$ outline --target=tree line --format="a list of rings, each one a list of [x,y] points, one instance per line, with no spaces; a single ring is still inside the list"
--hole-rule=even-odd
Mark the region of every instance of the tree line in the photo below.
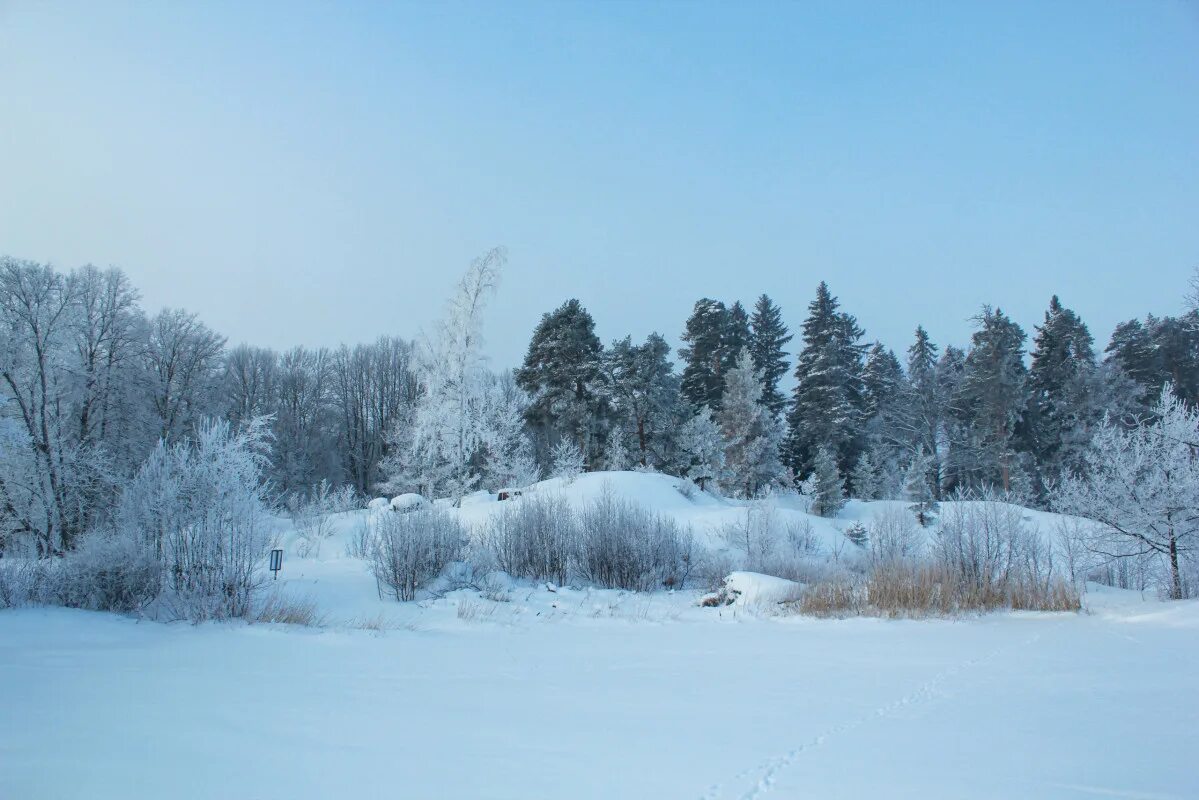
[[[1101,355],[1081,318],[1054,297],[1031,337],[999,308],[982,307],[968,347],[938,346],[919,325],[902,359],[867,333],[821,282],[795,335],[777,304],[763,294],[749,311],[740,303],[701,298],[685,322],[676,354],[662,334],[600,342],[592,315],[574,298],[540,318],[519,369],[495,372],[487,367],[481,336],[483,316],[501,278],[506,254],[497,248],[471,264],[435,329],[415,341],[388,336],[366,345],[278,350],[228,343],[191,313],[170,308],[150,316],[124,273],[87,266],[69,272],[7,257],[0,264],[0,552],[21,542],[43,556],[65,552],[116,508],[120,494],[158,446],[193,442],[208,420],[224,420],[236,431],[261,423],[264,480],[274,498],[303,497],[330,485],[351,487],[359,494],[414,491],[433,497],[525,485],[541,477],[602,469],[646,469],[688,477],[701,487],[744,498],[797,486],[813,497],[815,511],[833,514],[847,496],[935,501],[961,490],[998,490],[1046,506],[1062,477],[1086,473],[1091,442],[1107,421],[1131,429],[1152,420],[1164,386],[1188,409],[1199,396],[1199,311],[1121,322]]]

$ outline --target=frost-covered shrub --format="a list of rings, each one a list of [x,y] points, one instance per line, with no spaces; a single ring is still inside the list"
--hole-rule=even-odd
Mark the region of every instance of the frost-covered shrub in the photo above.
[[[607,588],[618,588],[639,591],[649,591],[664,587],[683,587],[694,566],[692,536],[671,519],[653,514],[635,505],[618,499],[608,490],[579,512],[579,533],[576,551],[576,569],[581,580]]]
[[[258,419],[237,432],[225,421],[211,421],[201,426],[194,443],[159,444],[123,491],[115,517],[115,535],[135,544],[161,563],[169,610],[192,620],[244,616],[249,613],[253,593],[263,583],[259,567],[269,547],[271,523],[262,472],[266,465],[265,450],[267,435],[265,420]]]
[[[331,515],[355,508],[358,504],[352,486],[346,486],[335,490],[328,481],[323,480],[307,495],[296,493],[287,498],[286,507],[299,536],[296,552],[302,557],[319,555],[321,543],[333,533],[333,524]]]
[[[0,609],[22,607],[27,605],[45,602],[46,587],[49,581],[50,562],[45,560],[7,557],[0,559]]]
[[[483,546],[491,555],[497,568],[513,576],[565,584],[568,579],[572,553],[577,535],[577,522],[570,506],[563,498],[553,495],[524,497],[490,519],[482,535]]]
[[[872,563],[890,563],[919,556],[923,548],[924,535],[914,516],[901,506],[893,505],[886,505],[874,511],[869,529],[869,546]]]
[[[85,536],[76,550],[66,555],[55,568],[49,590],[59,604],[72,607],[119,612],[139,611],[153,602],[161,592],[162,568],[157,558],[142,543],[127,535],[99,532]]]
[[[373,521],[373,539],[370,546],[371,567],[381,596],[386,595],[401,601],[414,600],[418,590],[440,575],[450,563],[462,559],[468,540],[467,531],[459,520],[443,509],[431,508],[404,514],[382,514]]]
[[[766,572],[768,565],[775,561],[778,551],[781,525],[778,514],[773,504],[767,500],[752,502],[745,510],[744,516],[733,522],[727,523],[721,529],[721,536],[727,544],[745,554],[745,569],[757,572]]]

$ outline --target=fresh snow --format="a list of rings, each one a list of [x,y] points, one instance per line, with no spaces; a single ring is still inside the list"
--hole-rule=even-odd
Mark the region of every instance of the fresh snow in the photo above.
[[[1191,761],[1199,717],[1199,607],[1091,585],[1082,614],[999,613],[948,621],[822,620],[775,614],[773,604],[795,585],[744,571],[728,576],[744,602],[717,608],[698,607],[699,591],[645,594],[496,580],[486,593],[457,589],[410,604],[379,600],[368,566],[345,551],[373,514],[391,513],[385,500],[378,509],[338,514],[316,557],[299,558],[295,532],[283,533],[284,569],[271,590],[314,600],[324,618],[322,628],[237,623],[169,624],[67,609],[18,609],[0,613],[0,799],[133,798],[665,798],[720,800],[759,798],[1154,798],[1199,798],[1199,774]],[[472,525],[541,493],[557,493],[577,504],[611,491],[691,526],[705,547],[724,547],[720,528],[745,516],[747,504],[682,490],[678,478],[622,471],[546,481],[505,503],[478,492],[450,511]],[[808,517],[799,498],[779,498],[776,512],[785,519],[808,520],[823,546],[843,544],[842,530],[885,504],[850,502],[834,521]],[[1056,518],[1027,510],[1029,521],[1047,532]]]

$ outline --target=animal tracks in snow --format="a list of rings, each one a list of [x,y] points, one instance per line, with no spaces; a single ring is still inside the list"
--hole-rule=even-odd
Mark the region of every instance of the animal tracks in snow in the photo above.
[[[737,796],[739,800],[758,800],[774,790],[780,776],[808,753],[821,747],[828,741],[862,727],[872,721],[888,717],[905,708],[930,702],[937,696],[942,685],[956,676],[993,660],[1009,651],[1029,647],[1042,637],[1040,632],[1015,644],[1002,646],[976,658],[962,661],[939,672],[915,689],[890,703],[878,707],[853,719],[832,727],[780,755],[767,760],[734,776],[733,782],[738,784],[750,777],[754,780],[747,790]],[[701,796],[699,800],[719,800],[723,795],[723,784],[714,784]]]

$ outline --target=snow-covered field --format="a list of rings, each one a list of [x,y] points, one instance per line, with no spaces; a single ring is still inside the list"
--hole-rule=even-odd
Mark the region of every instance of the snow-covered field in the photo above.
[[[1082,614],[1003,613],[951,621],[822,620],[772,615],[752,606],[699,608],[695,591],[648,595],[521,584],[500,603],[465,589],[417,603],[380,602],[365,563],[346,555],[346,545],[367,512],[343,514],[316,556],[299,558],[291,534],[279,590],[316,601],[326,627],[230,624],[167,624],[67,609],[24,609],[0,612],[0,796],[4,800],[55,798],[689,798],[1199,798],[1199,772],[1192,761],[1199,718],[1199,602],[1169,602],[1092,586]],[[715,547],[714,528],[744,510],[713,497],[683,497],[664,476],[622,475],[582,478],[566,490],[581,499],[608,486],[691,525]],[[867,504],[852,504],[843,520],[816,524],[816,534],[831,544],[849,518],[869,518]],[[481,521],[499,506],[477,498],[459,513]]]

